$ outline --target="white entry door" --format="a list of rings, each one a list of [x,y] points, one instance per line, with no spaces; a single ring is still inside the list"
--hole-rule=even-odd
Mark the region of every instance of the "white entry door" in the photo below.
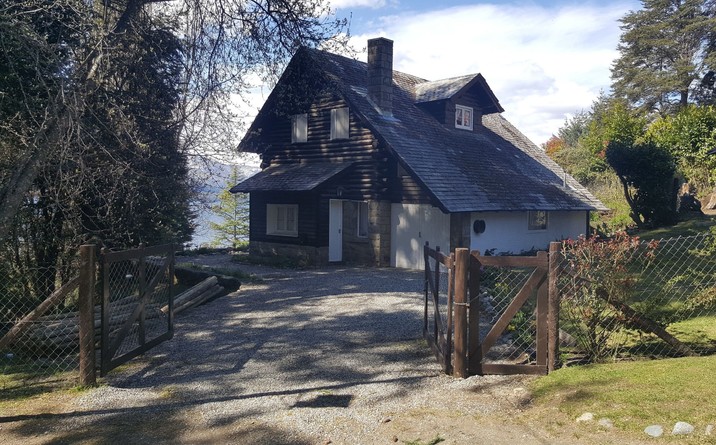
[[[342,255],[342,251],[343,229],[342,225],[343,221],[343,200],[330,200],[329,225],[329,262],[339,262],[343,260]]]

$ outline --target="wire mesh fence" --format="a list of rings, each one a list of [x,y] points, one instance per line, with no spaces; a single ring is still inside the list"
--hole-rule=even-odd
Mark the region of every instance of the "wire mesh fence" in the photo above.
[[[77,261],[73,260],[62,269],[55,267],[16,267],[12,261],[3,261],[0,283],[0,390],[8,389],[31,385],[76,383],[76,371],[79,361],[79,331],[77,305],[78,299],[77,278]]]
[[[480,292],[477,298],[480,314],[480,338],[484,339],[490,330],[498,321],[523,287],[534,270],[532,267],[501,267],[483,266],[480,275]],[[534,361],[536,348],[536,290],[510,321],[505,330],[483,358],[484,363],[527,363]]]
[[[646,357],[653,358],[713,354],[716,350],[716,236],[706,233],[700,235],[648,241],[642,241],[622,235],[606,242],[594,239],[565,243],[558,282],[561,299],[560,318],[562,360],[579,362]]]

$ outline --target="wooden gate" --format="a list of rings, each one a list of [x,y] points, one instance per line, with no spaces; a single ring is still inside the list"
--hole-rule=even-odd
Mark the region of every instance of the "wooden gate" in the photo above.
[[[101,323],[101,375],[150,349],[173,336],[173,293],[172,289],[174,273],[174,244],[114,252],[101,251],[102,304]]]
[[[488,374],[543,374],[553,369],[557,359],[559,301],[555,282],[560,243],[553,243],[550,247],[550,254],[539,252],[534,256],[482,256],[476,251],[470,252],[466,249],[458,249],[448,256],[426,245],[424,249],[425,261],[425,287],[424,336],[435,353],[445,372],[460,377]],[[511,326],[514,331],[515,320],[519,314],[529,327],[520,333],[520,337],[529,336],[530,351],[524,351],[524,360],[492,360],[490,354],[500,340],[502,344],[515,343],[516,332],[505,333]],[[486,271],[503,270],[516,275],[513,269],[518,269],[524,278],[507,283],[494,279],[490,284]],[[497,288],[509,290],[505,293],[510,297],[498,308],[491,307],[486,301],[495,295]],[[447,286],[443,286],[444,298],[440,296],[440,264],[446,269]],[[433,320],[429,320],[429,302],[434,309]],[[481,339],[481,327],[486,332]],[[442,319],[441,306],[446,319]]]

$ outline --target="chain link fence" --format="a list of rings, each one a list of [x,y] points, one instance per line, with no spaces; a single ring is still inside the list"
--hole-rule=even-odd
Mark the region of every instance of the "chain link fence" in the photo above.
[[[15,267],[11,261],[3,261],[0,274],[0,391],[29,386],[41,387],[50,384],[75,384],[79,350],[78,294],[77,283],[78,261],[73,260],[62,271],[55,267],[39,267],[25,268]]]
[[[716,350],[716,238],[711,232],[699,235],[648,241],[642,241],[622,235],[606,242],[595,239],[565,242],[558,281],[559,293],[561,297],[560,320],[560,349],[565,363],[603,361],[615,359],[652,358],[713,354]]]
[[[501,317],[523,287],[535,268],[500,267],[483,266],[480,275],[480,292],[477,298],[480,314],[480,339],[484,339],[491,329]],[[526,364],[534,361],[536,348],[536,295],[532,294],[509,323],[505,331],[490,349],[483,359],[484,363],[521,363]]]

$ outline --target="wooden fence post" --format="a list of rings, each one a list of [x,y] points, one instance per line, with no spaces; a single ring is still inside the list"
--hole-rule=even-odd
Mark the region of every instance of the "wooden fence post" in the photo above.
[[[81,260],[79,277],[79,336],[80,358],[79,368],[80,380],[80,385],[85,386],[96,386],[95,342],[94,319],[94,301],[96,270],[96,245],[82,245],[80,248],[80,258]]]
[[[464,378],[468,377],[468,325],[467,314],[468,292],[468,276],[470,256],[468,248],[457,248],[455,252],[455,269],[454,326],[454,344],[455,360],[453,370],[453,376]]]
[[[468,375],[475,375],[482,374],[481,366],[482,360],[482,354],[480,342],[479,324],[480,312],[479,296],[480,290],[481,265],[476,257],[479,256],[479,251],[472,251],[469,256],[469,269],[468,276],[469,282],[468,329]]]
[[[553,371],[559,362],[559,322],[560,300],[558,285],[558,276],[562,259],[561,248],[562,246],[560,242],[551,242],[549,248],[549,258],[548,281],[549,290],[547,323],[548,325],[548,372]]]

